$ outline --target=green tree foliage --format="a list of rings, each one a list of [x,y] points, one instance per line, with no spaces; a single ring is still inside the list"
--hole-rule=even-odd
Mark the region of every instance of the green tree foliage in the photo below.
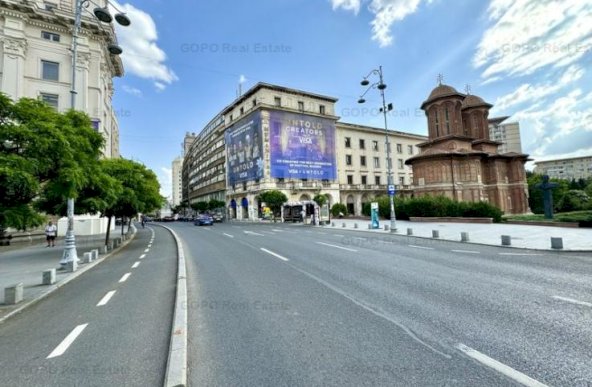
[[[328,202],[328,199],[326,194],[318,194],[314,196],[313,201],[315,201],[318,205],[322,207],[324,204]]]
[[[214,210],[225,207],[225,202],[223,201],[218,200],[214,199],[212,199],[207,203],[208,205],[208,210]]]
[[[581,190],[570,190],[557,202],[557,211],[562,212],[580,211],[590,209],[592,208],[592,202],[590,197],[585,191]]]
[[[194,210],[201,213],[207,211],[209,208],[208,202],[202,201],[194,203],[191,206]]]
[[[341,212],[343,215],[347,215],[347,208],[345,204],[339,203],[335,203],[331,208],[331,213],[334,217],[338,217],[340,214]]]
[[[261,193],[258,198],[259,202],[264,203],[271,209],[274,217],[274,222],[276,214],[279,214],[284,203],[286,203],[288,200],[287,196],[282,192],[277,190],[266,191]]]

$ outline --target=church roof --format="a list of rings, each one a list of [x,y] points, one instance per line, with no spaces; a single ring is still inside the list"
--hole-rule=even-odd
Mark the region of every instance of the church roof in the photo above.
[[[435,88],[433,89],[429,96],[427,100],[430,101],[439,98],[447,96],[456,95],[460,93],[457,90],[451,86],[444,84],[440,84]]]
[[[465,97],[465,98],[462,103],[461,109],[467,109],[473,107],[492,107],[492,105],[485,102],[482,98],[475,95],[470,94]]]

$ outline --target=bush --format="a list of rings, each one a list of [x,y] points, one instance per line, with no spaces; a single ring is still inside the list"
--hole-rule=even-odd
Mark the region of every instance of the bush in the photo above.
[[[335,203],[331,208],[331,213],[334,217],[338,217],[340,213],[343,213],[343,215],[347,215],[347,206],[341,203]]]
[[[556,206],[556,210],[559,212],[564,212],[579,211],[589,209],[591,202],[590,198],[586,192],[582,190],[570,190],[559,200]]]

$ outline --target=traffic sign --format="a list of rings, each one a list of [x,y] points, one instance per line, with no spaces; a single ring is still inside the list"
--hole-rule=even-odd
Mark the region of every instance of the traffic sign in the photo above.
[[[395,189],[395,185],[391,184],[389,186],[388,184],[388,189],[387,191],[389,195],[394,195],[396,191]]]

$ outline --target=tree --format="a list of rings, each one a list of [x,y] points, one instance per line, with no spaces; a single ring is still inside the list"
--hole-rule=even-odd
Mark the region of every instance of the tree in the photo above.
[[[331,210],[331,214],[335,217],[339,217],[341,215],[339,214],[347,215],[347,208],[345,204],[340,203],[336,203],[332,206]]]
[[[259,202],[264,203],[272,210],[274,223],[276,220],[276,214],[279,214],[281,212],[281,208],[288,200],[287,196],[283,192],[276,190],[270,190],[261,193],[258,198]]]
[[[191,208],[200,213],[203,212],[207,211],[209,208],[208,202],[202,201],[194,203],[191,204]]]
[[[315,202],[321,207],[326,203],[328,202],[328,198],[326,194],[318,194],[314,196],[313,201]]]
[[[208,203],[208,210],[215,210],[225,206],[225,203],[226,202],[215,199],[211,199]]]
[[[155,173],[142,164],[129,160],[121,158],[104,160],[103,168],[106,173],[116,179],[121,184],[121,193],[113,204],[105,209],[104,215],[108,217],[108,229],[105,243],[107,244],[109,240],[109,231],[112,217],[125,217],[130,218],[140,213],[144,214],[160,209],[166,200],[159,194],[160,186]],[[122,224],[122,234],[123,232],[123,222]]]

